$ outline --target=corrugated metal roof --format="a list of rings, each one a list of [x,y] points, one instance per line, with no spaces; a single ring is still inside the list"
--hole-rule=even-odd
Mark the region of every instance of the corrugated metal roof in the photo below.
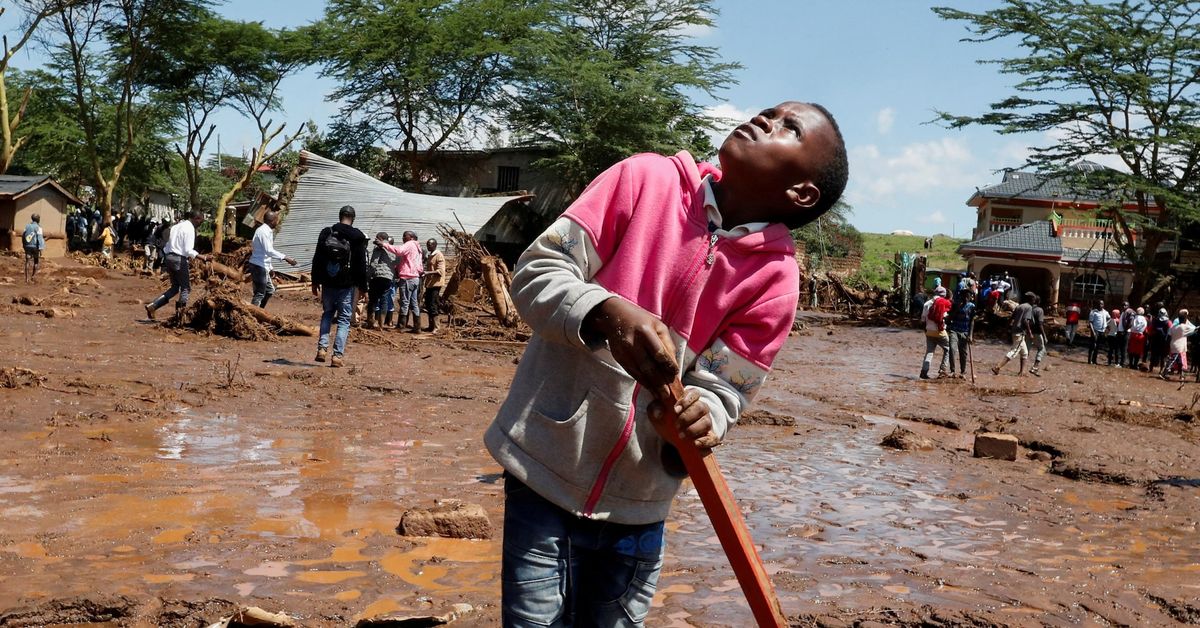
[[[474,235],[507,203],[521,197],[446,197],[405,192],[347,166],[306,151],[301,151],[301,163],[309,168],[300,178],[285,219],[275,240],[276,248],[299,261],[295,271],[310,272],[312,258],[320,231],[338,221],[338,210],[345,205],[352,205],[356,211],[354,226],[371,238],[378,232],[385,231],[398,241],[402,232],[408,230],[416,232],[421,241],[438,237],[437,224],[446,223],[457,229],[460,221],[465,230]]]
[[[0,175],[0,196],[13,196],[18,195],[34,187],[38,184],[48,179],[48,176],[28,176],[6,175]]]
[[[1023,224],[1010,230],[988,235],[960,246],[958,250],[977,250],[1016,251],[1050,255],[1061,255],[1063,251],[1060,239],[1052,236],[1052,224],[1048,221],[1036,221],[1029,223]]]
[[[35,176],[0,175],[0,197],[17,198],[44,185],[50,185],[64,196],[71,204],[83,206],[83,202],[47,175]]]

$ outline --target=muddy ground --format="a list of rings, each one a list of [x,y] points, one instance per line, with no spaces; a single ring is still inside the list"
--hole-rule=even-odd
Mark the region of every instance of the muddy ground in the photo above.
[[[141,305],[162,289],[152,278],[55,263],[37,287],[22,286],[18,259],[0,259],[0,530],[0,627],[98,622],[114,625],[204,626],[244,604],[289,613],[308,626],[345,626],[380,615],[444,613],[456,602],[474,607],[457,625],[498,625],[500,542],[399,537],[394,530],[404,510],[451,497],[482,505],[497,528],[502,520],[500,470],[481,445],[481,435],[503,397],[521,347],[503,343],[458,343],[427,335],[391,334],[401,349],[353,344],[340,371],[314,363],[312,338],[249,342],[172,330],[146,320]],[[998,343],[977,346],[975,387],[959,380],[918,381],[923,338],[917,330],[852,327],[805,315],[806,328],[790,339],[758,404],[760,425],[739,426],[718,454],[789,616],[796,625],[1200,625],[1200,422],[1191,411],[1200,384],[1177,385],[1125,370],[1087,366],[1083,349],[1053,352],[1042,377],[992,376],[986,369],[1003,351]],[[753,623],[694,491],[680,495],[668,525],[668,556],[649,626],[745,626]],[[1023,447],[1016,463],[972,458],[972,434],[982,429],[1014,434]],[[320,307],[305,292],[278,294],[270,310],[315,325]],[[878,444],[898,424],[933,442],[930,450],[897,451]]]

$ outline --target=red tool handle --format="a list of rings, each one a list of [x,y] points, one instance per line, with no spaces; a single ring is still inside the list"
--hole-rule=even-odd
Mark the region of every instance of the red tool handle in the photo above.
[[[787,624],[772,583],[764,568],[738,505],[711,451],[698,449],[693,443],[680,441],[676,424],[677,416],[673,409],[675,403],[684,396],[684,388],[677,378],[671,385],[669,398],[663,399],[664,409],[663,421],[655,424],[655,428],[665,440],[675,446],[697,491],[756,620],[759,627],[785,628]]]

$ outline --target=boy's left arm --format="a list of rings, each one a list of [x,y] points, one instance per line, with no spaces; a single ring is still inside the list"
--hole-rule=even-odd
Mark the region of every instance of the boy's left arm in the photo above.
[[[728,431],[755,397],[765,381],[775,357],[791,330],[799,293],[790,292],[756,304],[736,317],[711,345],[701,352],[681,379],[688,393],[695,393],[708,411],[706,417],[709,423],[710,438],[695,434],[700,430],[681,430],[699,446],[713,446],[723,440]],[[702,425],[704,417],[696,421]]]

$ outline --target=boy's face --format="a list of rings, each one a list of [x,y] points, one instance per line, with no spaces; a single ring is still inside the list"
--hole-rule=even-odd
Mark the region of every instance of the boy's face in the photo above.
[[[725,178],[753,183],[752,187],[760,198],[752,199],[768,213],[764,220],[792,223],[819,200],[820,191],[813,182],[815,174],[837,145],[837,136],[828,119],[821,111],[811,105],[797,102],[785,102],[763,111],[735,129],[720,146],[719,157]]]

